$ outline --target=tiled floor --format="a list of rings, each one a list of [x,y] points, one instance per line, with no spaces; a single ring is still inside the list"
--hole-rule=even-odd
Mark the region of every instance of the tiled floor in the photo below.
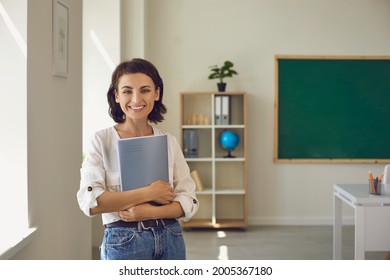
[[[185,231],[185,238],[187,246],[187,255],[188,259],[230,259],[241,260],[245,259],[250,260],[329,260],[333,259],[333,226],[253,226],[244,231],[240,230],[214,231],[209,230],[205,231]],[[343,259],[354,259],[354,226],[343,226]],[[384,259],[386,252],[366,252],[366,259]]]
[[[252,226],[245,230],[186,230],[184,233],[187,251],[187,259],[200,260],[216,260],[220,259],[243,260],[329,260],[333,258],[333,226]],[[354,253],[354,226],[343,226],[343,259],[353,259]],[[382,260],[386,257],[386,252],[366,252],[366,259]],[[93,251],[93,258],[98,259],[99,253],[97,247]]]

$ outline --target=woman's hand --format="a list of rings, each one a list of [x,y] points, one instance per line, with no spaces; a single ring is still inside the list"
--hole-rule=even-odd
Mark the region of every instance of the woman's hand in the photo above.
[[[157,180],[147,187],[149,190],[151,199],[149,200],[161,204],[167,204],[171,202],[173,200],[174,196],[174,191],[170,184],[161,180]]]
[[[185,214],[179,202],[172,201],[174,202],[167,204],[159,206],[155,206],[148,203],[145,203],[134,206],[126,210],[120,211],[118,212],[119,216],[122,220],[130,222],[137,221],[141,221],[153,219],[176,218],[182,217]]]
[[[145,204],[140,204],[123,211],[119,211],[118,213],[120,218],[125,221],[128,222],[137,221],[141,221],[155,218],[151,216],[151,212],[152,212],[154,206],[148,203],[143,203]]]

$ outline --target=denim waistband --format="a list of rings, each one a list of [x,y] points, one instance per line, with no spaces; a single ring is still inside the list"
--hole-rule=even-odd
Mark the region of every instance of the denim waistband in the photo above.
[[[177,220],[175,219],[155,219],[153,220],[148,220],[137,222],[128,222],[121,220],[108,224],[105,225],[105,228],[125,227],[130,228],[139,228],[139,226],[143,229],[145,230],[156,227],[161,226],[165,226],[173,224],[177,222]]]

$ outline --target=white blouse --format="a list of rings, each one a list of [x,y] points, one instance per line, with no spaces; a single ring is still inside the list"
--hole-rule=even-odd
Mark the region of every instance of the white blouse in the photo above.
[[[89,209],[97,207],[97,199],[104,191],[120,191],[120,184],[119,163],[117,151],[117,142],[120,138],[114,126],[97,131],[93,136],[89,150],[83,162],[80,170],[81,174],[80,187],[77,193],[77,197],[80,208],[87,216],[92,216]],[[153,127],[154,135],[161,135],[166,134],[168,137],[168,149],[169,181],[174,189],[175,198],[173,200],[179,202],[184,212],[184,216],[179,219],[187,221],[197,212],[199,205],[195,192],[195,183],[190,175],[190,171],[179,144],[176,138],[170,134],[163,132],[157,128]],[[120,220],[118,212],[102,213],[103,224],[107,224]]]

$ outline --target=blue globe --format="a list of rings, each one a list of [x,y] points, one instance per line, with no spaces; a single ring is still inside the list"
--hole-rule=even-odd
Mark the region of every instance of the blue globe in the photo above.
[[[239,135],[231,131],[225,130],[227,131],[222,132],[219,139],[220,140],[220,144],[222,147],[224,149],[228,151],[228,155],[225,157],[232,157],[230,153],[231,150],[235,149],[238,145],[240,141]]]

